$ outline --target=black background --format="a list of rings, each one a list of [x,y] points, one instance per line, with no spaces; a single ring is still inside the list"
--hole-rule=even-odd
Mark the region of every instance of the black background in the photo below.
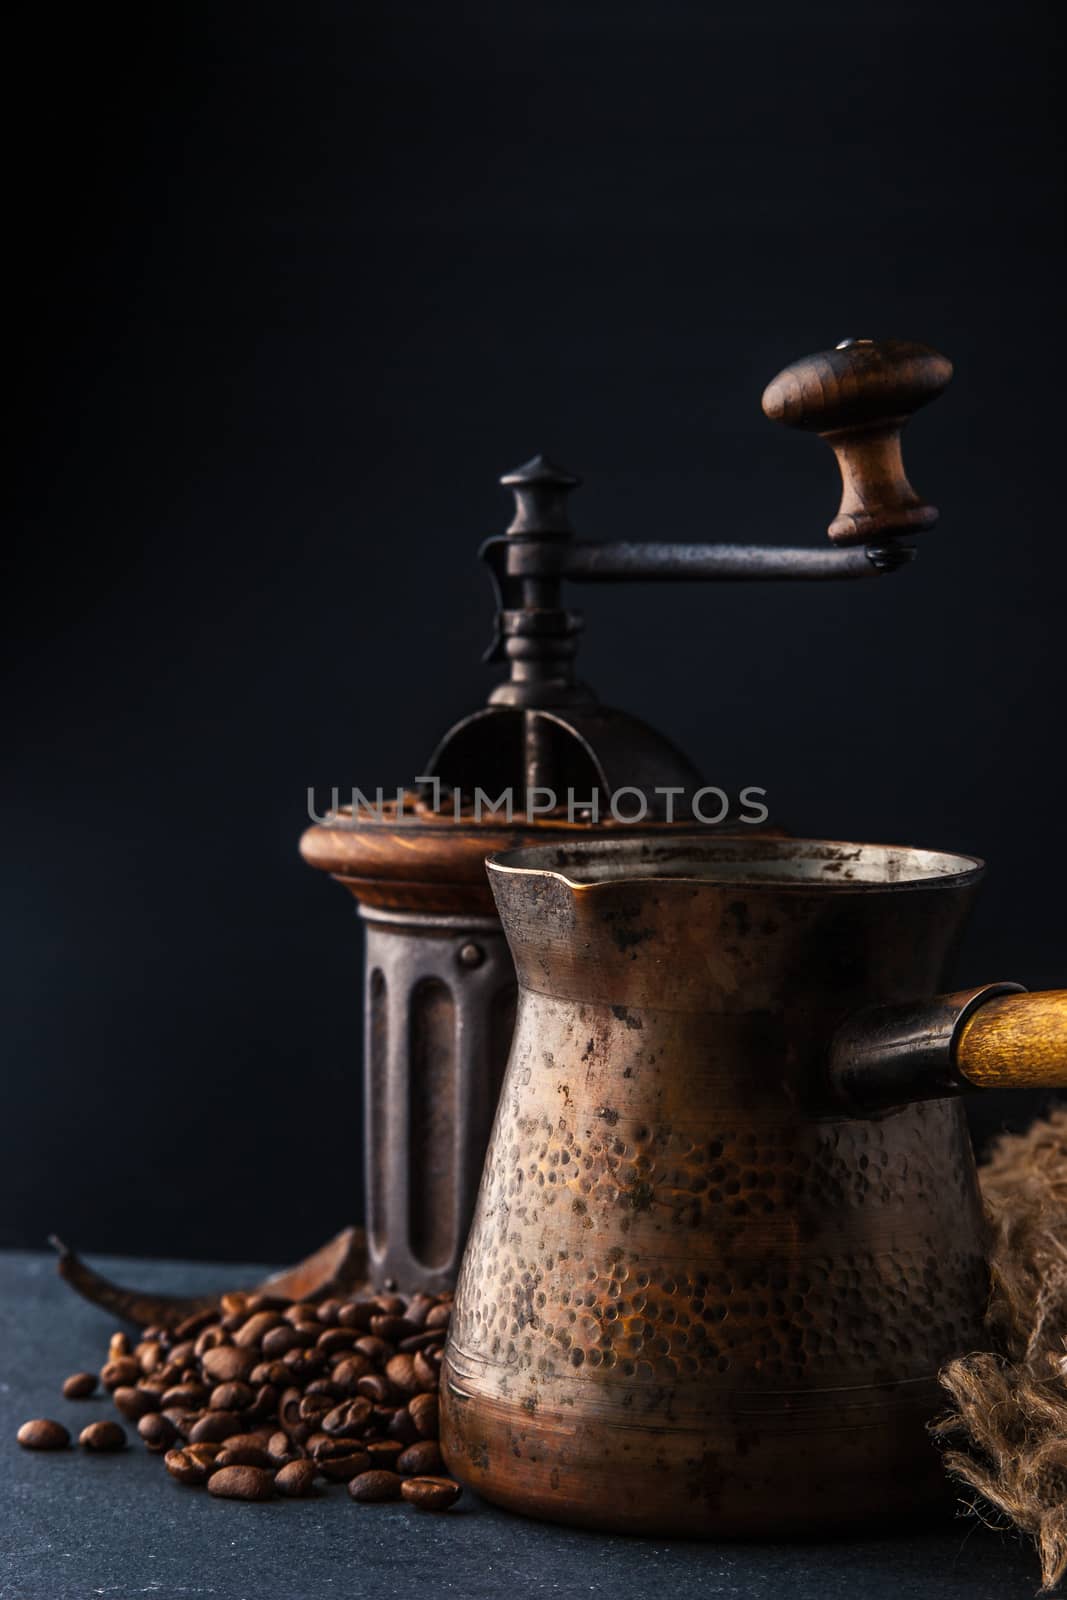
[[[86,1248],[243,1258],[296,1256],[359,1213],[359,934],[347,895],[298,860],[307,788],[408,782],[449,722],[484,699],[490,602],[474,548],[510,514],[495,477],[542,447],[584,475],[574,519],[585,537],[719,538],[818,544],[838,498],[826,447],[764,422],[758,396],[782,364],[848,335],[919,337],[953,356],[955,386],[908,434],[911,475],[943,513],[912,571],[881,585],[585,591],[584,674],[605,698],[657,723],[721,785],[761,784],[792,829],[973,850],[993,866],[958,978],[1064,982],[1062,385],[1060,8],[1039,4],[501,3],[238,4],[26,11],[8,57],[19,103],[9,199],[21,285],[7,300],[20,437],[5,630],[3,1242],[37,1246],[52,1227]],[[1035,1108],[1002,1095],[981,1111],[983,1132]]]

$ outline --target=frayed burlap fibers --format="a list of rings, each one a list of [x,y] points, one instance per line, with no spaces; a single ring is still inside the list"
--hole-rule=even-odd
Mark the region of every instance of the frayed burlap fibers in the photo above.
[[[1056,1589],[1067,1571],[1067,1111],[1064,1107],[1019,1136],[1002,1136],[980,1173],[982,1192],[991,1226],[991,1297],[986,1319],[992,1348],[952,1360],[939,1376],[954,1402],[954,1411],[932,1429],[949,1443],[944,1459],[948,1471],[979,1494],[972,1510],[990,1520],[1008,1520],[1034,1539],[1040,1559],[1044,1593]]]

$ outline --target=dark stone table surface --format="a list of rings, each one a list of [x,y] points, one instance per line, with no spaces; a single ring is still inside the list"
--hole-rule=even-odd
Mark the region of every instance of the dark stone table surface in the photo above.
[[[85,1422],[114,1414],[107,1398],[68,1403],[59,1393],[63,1378],[74,1370],[99,1368],[113,1321],[62,1286],[48,1255],[0,1254],[0,1452],[0,1595],[5,1600],[136,1600],[303,1600],[468,1597],[490,1600],[611,1596],[615,1600],[749,1600],[891,1600],[968,1596],[976,1600],[1031,1600],[1039,1583],[1034,1555],[1022,1541],[949,1516],[942,1528],[873,1539],[767,1544],[706,1544],[603,1536],[511,1517],[466,1494],[452,1511],[433,1517],[401,1504],[357,1506],[338,1485],[314,1500],[249,1504],[221,1501],[177,1485],[138,1442],[121,1455],[92,1458],[77,1449],[57,1454],[24,1452],[14,1441],[18,1424],[32,1416],[53,1416],[75,1433]],[[167,1291],[215,1290],[256,1282],[263,1268],[105,1259],[93,1263],[121,1281]]]

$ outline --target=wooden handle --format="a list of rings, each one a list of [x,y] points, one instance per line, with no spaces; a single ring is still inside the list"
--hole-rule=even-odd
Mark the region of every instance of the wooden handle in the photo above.
[[[1067,989],[1002,996],[982,1004],[965,1022],[956,1044],[956,1069],[969,1083],[979,1088],[1067,1087]]]
[[[907,479],[901,452],[901,432],[912,413],[941,393],[952,378],[952,364],[935,350],[917,343],[901,341],[846,340],[834,350],[802,359],[785,368],[766,388],[761,402],[766,416],[787,425],[817,433],[833,447],[842,476],[843,494],[839,510],[827,529],[832,542],[845,546],[928,529],[938,518],[937,507],[923,503]]]

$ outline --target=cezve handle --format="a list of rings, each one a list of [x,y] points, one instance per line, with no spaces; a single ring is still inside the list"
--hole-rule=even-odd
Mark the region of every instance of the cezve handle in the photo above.
[[[840,1027],[831,1047],[830,1078],[835,1097],[860,1113],[976,1089],[1067,1087],[1067,989],[1030,993],[1015,984],[1001,982],[912,1004],[871,1008],[852,1016]]]
[[[962,1079],[975,1088],[1029,1087],[1067,1087],[1067,989],[993,997],[971,1012],[962,1024],[955,1045],[955,1066]]]

